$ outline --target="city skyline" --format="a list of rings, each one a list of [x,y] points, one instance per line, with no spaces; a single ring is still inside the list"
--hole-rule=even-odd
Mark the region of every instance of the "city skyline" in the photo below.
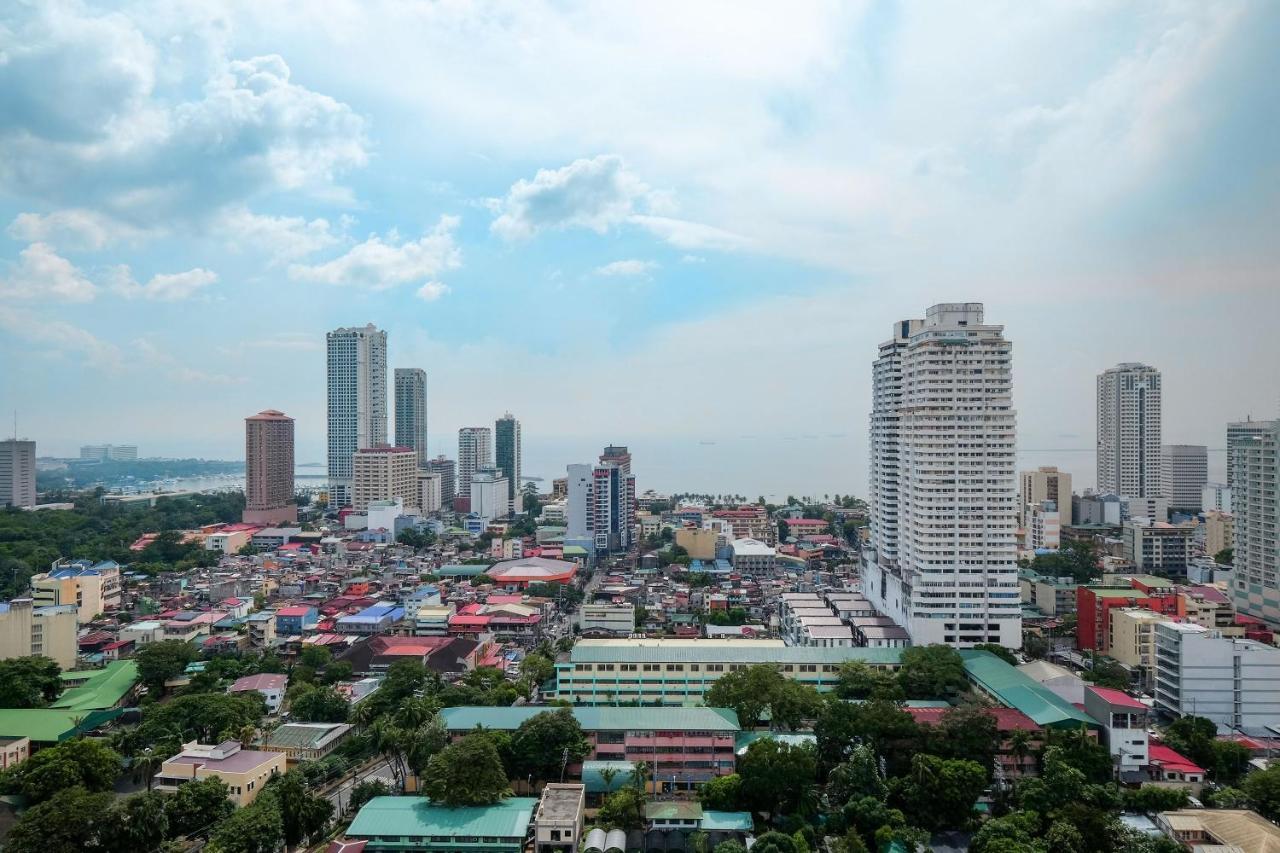
[[[122,16],[90,4],[55,15],[42,4],[5,9],[3,21],[29,45],[5,71],[40,81],[70,55],[102,86],[99,98],[54,99],[34,87],[7,117],[0,158],[21,168],[0,171],[0,352],[0,399],[47,455],[73,456],[83,442],[137,442],[150,455],[236,458],[242,414],[275,407],[296,417],[298,460],[323,461],[325,402],[317,361],[327,329],[371,323],[388,332],[388,364],[432,367],[432,454],[453,454],[456,431],[510,408],[528,427],[524,469],[545,477],[609,440],[644,451],[646,487],[857,493],[867,481],[864,429],[870,386],[863,355],[882,339],[884,323],[939,301],[984,301],[1019,344],[1015,399],[1023,448],[1075,448],[1073,457],[1035,455],[1019,465],[1053,464],[1092,484],[1092,376],[1122,361],[1158,364],[1165,375],[1165,442],[1221,448],[1225,422],[1278,415],[1280,343],[1266,326],[1280,306],[1270,275],[1278,256],[1274,129],[1256,118],[1269,113],[1280,9],[1265,3],[1124,9],[1086,8],[917,11],[885,7],[809,8],[786,17],[713,4],[669,27],[674,10],[523,7],[504,17],[481,8],[425,13],[374,4],[301,22],[247,10],[151,16],[128,2]],[[746,427],[735,406],[708,406],[699,384],[672,381],[688,368],[752,364],[747,392],[761,398]],[[86,434],[64,412],[66,399],[109,417],[115,435]],[[556,61],[529,63],[517,35],[545,45]],[[355,80],[330,60],[346,52],[367,71]],[[570,84],[587,61],[595,68],[595,92]],[[242,142],[202,157],[212,134]],[[954,47],[980,31],[984,57]],[[433,50],[367,50],[411,41]],[[474,387],[501,387],[501,399],[481,400]],[[1226,476],[1221,453],[1208,461],[1216,480]],[[719,23],[727,13],[739,23],[731,39]],[[641,83],[638,62],[657,76]],[[57,101],[53,119],[36,107]]]

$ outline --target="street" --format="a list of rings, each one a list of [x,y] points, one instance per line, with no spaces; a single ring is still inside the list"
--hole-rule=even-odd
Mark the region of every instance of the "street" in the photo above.
[[[340,784],[327,794],[326,798],[333,804],[336,815],[341,815],[349,799],[350,792],[355,785],[366,780],[377,779],[384,781],[390,786],[394,788],[394,779],[390,765],[387,761],[383,760],[377,764],[362,771],[355,777],[344,778]]]

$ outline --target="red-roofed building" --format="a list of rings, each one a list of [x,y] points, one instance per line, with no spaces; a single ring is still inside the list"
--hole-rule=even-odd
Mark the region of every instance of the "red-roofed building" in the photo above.
[[[1203,783],[1205,774],[1205,770],[1170,747],[1157,743],[1152,743],[1149,747],[1149,761],[1148,772],[1152,781],[1195,783]]]
[[[1012,708],[983,708],[994,719],[1001,738],[1001,743],[996,757],[1007,777],[1013,778],[1038,775],[1038,754],[1045,745],[1044,729],[1024,713]],[[946,714],[955,709],[939,707],[906,707],[907,711],[919,726],[938,726]],[[1015,732],[1027,732],[1021,736]]]
[[[496,563],[486,571],[498,586],[510,589],[522,589],[533,583],[571,583],[575,578],[578,567],[576,563],[560,560],[553,560],[542,557],[533,557]]]
[[[1082,650],[1096,650],[1103,653],[1109,652],[1111,644],[1111,626],[1110,611],[1119,608],[1141,608],[1176,618],[1179,608],[1179,597],[1174,586],[1147,587],[1137,579],[1130,579],[1130,586],[1078,586],[1077,591],[1077,647]]]
[[[812,519],[802,518],[800,519],[784,519],[786,526],[791,537],[800,538],[826,532],[830,525],[823,519]]]

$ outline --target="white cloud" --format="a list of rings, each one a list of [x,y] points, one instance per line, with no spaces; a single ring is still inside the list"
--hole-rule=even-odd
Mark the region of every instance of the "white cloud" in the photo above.
[[[612,262],[596,268],[594,271],[596,275],[611,277],[627,277],[645,275],[658,267],[657,262],[635,259],[624,259]]]
[[[115,345],[101,340],[85,329],[63,321],[53,320],[0,305],[0,328],[17,340],[21,340],[53,352],[80,355],[86,366],[107,370],[119,369],[122,362],[120,351]]]
[[[362,287],[372,290],[383,290],[422,279],[432,279],[441,272],[461,267],[461,251],[456,244],[454,233],[460,221],[456,216],[442,216],[436,225],[418,240],[404,241],[394,229],[383,238],[375,234],[335,259],[315,265],[292,264],[288,272],[290,279],[330,284]]]
[[[122,265],[115,269],[111,277],[111,285],[114,292],[128,299],[144,299],[156,301],[182,301],[195,295],[218,280],[217,274],[209,270],[197,268],[174,274],[157,274],[144,284],[135,281],[128,267]]]
[[[646,215],[634,215],[629,218],[630,222],[644,228],[673,246],[687,250],[696,249],[730,251],[746,248],[750,243],[748,239],[740,235],[709,225],[675,218]]]
[[[433,280],[424,284],[417,290],[416,295],[419,299],[429,302],[435,301],[447,294],[451,290],[448,286],[438,281]]]
[[[215,226],[232,247],[250,246],[271,256],[273,262],[295,260],[338,245],[342,240],[325,218],[306,219],[300,216],[276,216],[256,214],[243,206],[237,206],[223,212]]]
[[[94,299],[98,289],[73,263],[57,254],[52,247],[45,243],[37,242],[28,246],[20,252],[18,260],[0,280],[0,294],[11,298],[60,301],[65,302],[88,302]]]
[[[243,376],[233,376],[228,374],[212,373],[189,367],[170,354],[162,350],[147,339],[139,338],[132,341],[132,347],[138,361],[158,369],[176,381],[184,383],[230,385],[246,383],[247,378]]]
[[[516,182],[505,197],[492,202],[492,207],[498,214],[490,229],[507,240],[529,238],[541,230],[580,227],[603,233],[623,222],[651,198],[651,190],[614,155],[599,155],[590,159],[579,159],[559,169],[539,169],[532,180],[522,179]]]
[[[146,235],[147,231],[96,211],[80,208],[71,208],[43,214],[29,212],[19,214],[7,228],[7,234],[15,240],[50,243],[69,249],[99,250],[120,240],[135,241]]]
[[[212,212],[272,190],[303,191],[339,198],[346,192],[336,183],[345,173],[368,163],[366,122],[347,105],[292,81],[290,67],[276,54],[234,60],[223,53],[223,43],[202,42],[202,34],[180,29],[179,15],[167,21],[176,32],[163,32],[150,16],[92,12],[76,5],[56,3],[9,4],[0,25],[0,105],[6,117],[0,133],[0,187],[15,196],[101,211],[139,228],[201,222]],[[202,61],[187,61],[203,49],[207,54]]]

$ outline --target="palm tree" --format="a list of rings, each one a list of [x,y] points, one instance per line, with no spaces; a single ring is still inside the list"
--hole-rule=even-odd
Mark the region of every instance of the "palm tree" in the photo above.
[[[132,756],[131,766],[133,781],[136,783],[145,781],[147,791],[151,792],[154,776],[161,767],[165,759],[162,753],[147,747],[142,751]]]
[[[1019,729],[1012,732],[1009,739],[1009,752],[1014,756],[1019,774],[1022,773],[1025,760],[1031,753],[1032,736],[1028,730]]]

